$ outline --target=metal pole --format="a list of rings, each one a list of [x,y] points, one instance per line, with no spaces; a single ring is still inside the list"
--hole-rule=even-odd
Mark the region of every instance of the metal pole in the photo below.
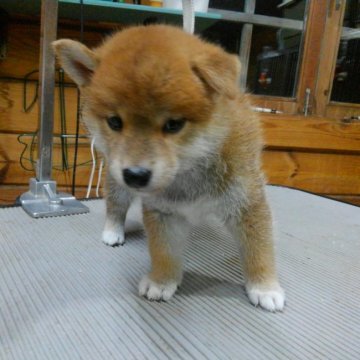
[[[23,208],[29,215],[35,218],[41,217],[67,215],[83,213],[89,212],[89,209],[81,203],[73,196],[69,194],[57,192],[56,182],[51,180],[54,115],[55,66],[55,58],[51,45],[52,41],[56,40],[56,36],[58,15],[58,0],[42,0],[41,15],[40,59],[40,80],[39,115],[39,129],[38,154],[39,158],[37,162],[36,177],[30,179],[30,190],[20,196],[20,201]]]
[[[241,65],[241,70],[239,84],[241,90],[245,92],[246,90],[249,61],[251,48],[252,39],[253,25],[251,24],[244,24],[242,30],[240,46],[240,54],[239,54]],[[246,0],[245,5],[244,12],[248,14],[254,14],[255,10],[256,0]]]
[[[58,4],[58,0],[42,0],[41,9],[41,23],[40,46],[40,73],[39,84],[40,88],[39,101],[39,130],[38,153],[39,158],[37,162],[36,177],[38,181],[46,181],[51,180],[52,158],[53,133],[54,119],[54,101],[55,79],[55,59],[53,51],[51,47],[51,43],[56,40],[57,34]]]

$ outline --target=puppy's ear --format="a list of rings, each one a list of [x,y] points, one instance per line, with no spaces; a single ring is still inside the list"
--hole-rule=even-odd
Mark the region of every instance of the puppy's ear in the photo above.
[[[236,93],[238,90],[238,82],[240,74],[240,63],[238,57],[235,55],[231,55],[221,50],[216,48],[198,55],[192,60],[192,69],[195,74],[205,85],[210,91],[227,96],[227,97],[234,98]]]
[[[65,71],[74,81],[78,86],[82,87],[87,86],[90,82],[92,76],[98,64],[98,61],[93,51],[92,51],[84,45],[76,41],[65,39],[61,39],[63,40],[58,40],[52,43],[53,48],[61,66],[63,67]]]

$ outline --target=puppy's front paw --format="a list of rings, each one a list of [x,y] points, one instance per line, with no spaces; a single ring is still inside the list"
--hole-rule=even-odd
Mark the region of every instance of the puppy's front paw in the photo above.
[[[123,245],[125,241],[125,238],[123,232],[119,231],[108,230],[104,230],[102,234],[102,240],[105,244],[110,246]]]
[[[173,296],[177,289],[178,285],[177,281],[170,281],[164,284],[159,284],[151,280],[148,276],[144,276],[140,282],[139,287],[139,296],[145,296],[149,300],[168,301]]]
[[[254,306],[259,306],[266,310],[273,312],[282,311],[284,307],[285,303],[285,295],[283,290],[278,283],[270,285],[257,284],[251,283],[246,284],[246,291],[250,301]]]

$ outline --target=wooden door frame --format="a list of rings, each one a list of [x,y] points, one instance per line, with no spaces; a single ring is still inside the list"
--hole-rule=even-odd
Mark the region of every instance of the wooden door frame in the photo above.
[[[318,99],[318,93],[323,85],[325,76],[330,73],[337,53],[336,41],[333,45],[336,49],[331,49],[331,55],[324,54],[324,48],[329,47],[329,41],[334,32],[329,33],[329,29],[339,16],[339,12],[336,13],[330,10],[335,6],[335,1],[331,0],[317,0],[308,2],[308,7],[304,22],[304,30],[303,43],[301,49],[301,56],[296,94],[294,98],[251,95],[254,105],[262,107],[276,109],[288,114],[304,114],[304,106],[306,89],[310,89],[310,94],[309,115],[325,115],[324,111],[320,112],[319,109],[323,110],[324,104],[324,94],[321,98],[320,105]],[[335,35],[339,37],[339,32],[338,28]],[[344,5],[340,10],[343,12]]]

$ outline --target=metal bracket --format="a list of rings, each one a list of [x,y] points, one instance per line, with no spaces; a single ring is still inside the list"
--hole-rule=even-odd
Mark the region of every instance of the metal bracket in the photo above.
[[[56,181],[47,181],[41,182],[34,178],[30,178],[30,191],[21,195],[20,197],[20,201],[24,210],[31,216],[35,218],[43,217],[69,215],[84,213],[88,213],[90,210],[73,196],[69,194],[56,192]]]
[[[310,108],[310,104],[311,90],[310,88],[306,88],[305,94],[304,109],[304,115],[307,116],[308,116]]]

